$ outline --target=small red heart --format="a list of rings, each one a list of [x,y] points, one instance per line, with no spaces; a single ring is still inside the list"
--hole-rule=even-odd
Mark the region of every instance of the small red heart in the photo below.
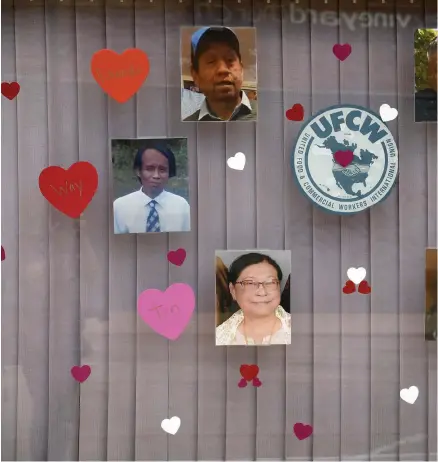
[[[286,111],[286,117],[288,120],[295,121],[302,121],[304,117],[304,109],[302,105],[300,104],[294,104],[291,108]]]
[[[76,162],[70,168],[66,170],[58,166],[51,166],[46,168],[40,173],[39,180],[39,185],[42,195],[57,209],[71,218],[78,218],[88,205],[92,199],[98,187],[98,174],[94,166],[88,162]]]
[[[334,157],[335,161],[340,165],[345,168],[347,166],[352,162],[353,158],[353,153],[350,149],[345,151],[339,151],[335,152]]]
[[[5,251],[2,245],[1,247],[1,261],[5,260],[6,254],[5,256]]]
[[[167,255],[167,258],[169,262],[177,266],[181,266],[184,262],[186,257],[186,253],[185,249],[181,248],[180,248],[175,251],[169,251]]]
[[[20,90],[20,85],[16,82],[12,82],[10,83],[6,82],[2,82],[1,87],[1,93],[10,100],[14,99],[18,94]]]
[[[84,366],[73,366],[71,370],[71,373],[74,379],[81,383],[85,381],[90,376],[91,372],[91,367],[87,365],[82,365]]]
[[[352,48],[350,44],[342,44],[344,45],[339,44],[335,44],[333,47],[333,52],[336,57],[340,60],[343,61],[351,54],[352,50]]]
[[[242,376],[245,380],[250,381],[255,378],[258,374],[260,368],[256,365],[242,365],[240,368],[240,372]]]
[[[243,378],[239,381],[238,386],[238,387],[243,388],[247,386],[247,381]]]
[[[312,426],[310,425],[306,425],[302,423],[296,423],[293,428],[295,434],[299,440],[302,440],[308,437],[312,434],[313,430]]]
[[[252,382],[253,386],[255,387],[259,387],[263,384],[262,383],[259,379],[258,377],[255,377]]]
[[[351,294],[351,293],[355,292],[356,288],[354,283],[350,280],[348,280],[345,285],[343,289],[343,293],[347,294]]]
[[[368,284],[367,281],[363,280],[365,281],[361,281],[358,288],[358,292],[362,294],[368,294],[371,292],[371,288]]]

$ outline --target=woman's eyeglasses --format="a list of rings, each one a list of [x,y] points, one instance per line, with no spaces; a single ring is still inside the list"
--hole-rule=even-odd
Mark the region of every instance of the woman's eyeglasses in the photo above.
[[[259,288],[261,284],[267,293],[271,293],[277,291],[280,283],[278,280],[269,280],[271,281],[266,281],[261,283],[253,281],[237,281],[236,284],[239,284],[245,291],[250,292],[256,292]]]

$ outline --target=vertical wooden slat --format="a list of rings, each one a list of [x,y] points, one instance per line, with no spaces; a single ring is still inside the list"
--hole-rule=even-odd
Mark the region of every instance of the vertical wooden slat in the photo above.
[[[426,123],[414,123],[414,97],[413,90],[414,74],[413,41],[415,28],[423,27],[424,3],[419,0],[409,8],[413,18],[408,27],[402,28],[398,23],[397,32],[397,68],[399,125],[404,128],[399,133],[400,164],[399,189],[399,220],[400,243],[399,248],[400,270],[400,388],[407,388],[415,384],[419,390],[419,397],[413,405],[400,400],[400,443],[399,460],[425,460],[427,453],[427,392],[428,388],[427,377],[427,349],[424,337],[424,284],[425,250],[427,243],[427,174]],[[402,12],[408,4],[408,0],[398,0],[397,11]]]
[[[347,279],[347,270],[351,267],[365,267],[367,271],[366,280],[370,280],[371,274],[369,250],[369,210],[350,216],[341,216],[341,284],[337,290],[341,295],[341,445],[340,458],[345,460],[354,457],[369,459],[369,411],[371,402],[370,397],[370,296],[357,293],[349,295],[342,294],[341,288]],[[339,62],[340,74],[340,103],[368,107],[368,30],[364,28],[352,29],[346,21],[340,19],[339,43],[350,43],[353,53],[343,62]],[[339,15],[358,15],[366,9],[366,0],[358,0],[355,5],[349,0],[339,0]],[[359,147],[354,153],[360,155]]]
[[[70,373],[71,367],[79,362],[79,230],[79,219],[73,219],[51,207],[49,213],[50,298],[49,333],[49,385],[48,460],[76,459],[78,455],[79,394],[81,385],[73,380]],[[57,165],[67,168],[78,160],[78,115],[75,20],[74,2],[70,0],[64,4],[51,0],[46,0],[45,16],[46,32],[47,79],[48,87],[47,103],[48,117],[48,152],[50,165]]]
[[[7,185],[8,194],[2,193],[2,214],[9,219],[2,220],[1,231],[1,243],[6,253],[6,259],[1,262],[2,286],[2,308],[1,312],[2,328],[1,342],[2,350],[2,407],[1,418],[3,423],[2,430],[2,460],[16,460],[17,426],[18,351],[19,291],[19,270],[18,266],[19,250],[19,241],[17,237],[19,233],[19,182],[15,181],[10,185],[9,179],[18,178],[18,136],[17,99],[11,101],[2,96],[1,127],[2,134],[1,143],[3,154],[1,161],[1,176],[2,190],[5,191],[4,185]],[[13,0],[2,3],[2,82],[17,81],[16,65],[15,22]]]
[[[398,187],[394,186],[393,190],[383,202],[371,208],[370,213],[371,263],[369,269],[372,291],[370,295],[371,303],[371,362],[370,445],[370,460],[398,460],[398,426],[399,390],[399,336],[398,319],[399,281],[398,277],[399,265],[398,256],[399,234],[398,207]],[[374,27],[368,35],[369,83],[369,108],[378,113],[381,104],[387,104],[397,109],[397,50],[395,46],[396,32],[394,28],[386,27]],[[389,18],[395,18],[394,0],[373,8],[372,14],[382,14]],[[388,126],[397,142],[398,136],[398,119],[388,122]],[[374,72],[377,67],[380,71]]]
[[[168,417],[168,361],[169,341],[155,332],[138,317],[137,322],[137,365],[136,388],[136,443],[135,459],[140,460],[168,460],[168,439],[172,437],[161,430],[161,421]],[[159,0],[152,3],[137,3],[135,13],[135,45],[147,53],[150,61],[150,71],[149,76],[137,95],[136,116],[137,137],[166,137],[166,90],[163,78],[166,74],[164,14],[164,0]],[[164,291],[168,285],[168,264],[166,256],[168,249],[168,233],[145,233],[137,235],[137,298],[143,290],[155,288]]]
[[[197,210],[198,190],[197,186],[196,125],[192,123],[181,123],[181,113],[178,109],[181,105],[180,25],[193,25],[193,3],[187,1],[180,3],[176,3],[172,0],[167,0],[165,4],[166,63],[167,85],[167,135],[171,137],[186,137],[188,141],[189,202],[191,213],[191,227],[190,232],[174,233],[169,234],[169,250],[184,248],[187,254],[186,259],[182,266],[178,267],[169,263],[169,284],[181,282],[191,285],[196,295],[198,257],[197,240],[198,221]],[[197,373],[198,357],[197,353],[198,347],[198,305],[189,324],[179,339],[170,343],[169,360],[169,416],[179,415],[183,422],[177,434],[169,439],[169,460],[196,460],[197,456],[198,406],[197,400],[198,386]]]
[[[17,62],[17,80],[22,87],[17,99],[18,139],[18,169],[20,173],[19,192],[19,220],[20,228],[18,236],[19,254],[19,328],[18,339],[19,343],[18,362],[19,368],[17,400],[17,460],[47,460],[49,369],[49,237],[49,204],[38,191],[38,177],[42,169],[48,166],[47,97],[46,52],[44,5],[42,0],[34,1],[31,8],[25,0],[15,3],[15,27]]]
[[[292,335],[291,346],[286,348],[286,394],[284,406],[286,415],[285,438],[285,459],[312,460],[313,437],[299,441],[293,433],[293,425],[298,422],[313,425],[313,255],[313,207],[310,201],[301,194],[294,181],[291,166],[291,154],[295,140],[303,123],[311,116],[311,65],[310,42],[310,25],[305,13],[311,4],[309,0],[300,1],[299,5],[288,0],[282,0],[282,55],[284,112],[295,104],[301,104],[304,108],[304,122],[288,121],[284,115],[284,184],[285,248],[291,250],[291,271],[290,288],[291,296],[290,307],[292,323]]]
[[[246,157],[246,163],[243,171],[232,170],[227,166],[225,171],[226,187],[224,200],[226,201],[227,249],[243,250],[255,248],[257,232],[256,215],[256,187],[255,122],[234,122],[225,124],[225,131],[226,149],[221,156],[222,162],[226,164],[227,159],[239,152],[243,152]],[[250,384],[245,388],[236,387],[240,377],[239,367],[243,364],[257,364],[257,347],[227,347],[227,399],[226,432],[226,459],[236,460],[253,459],[256,453],[257,389]],[[223,24],[227,26],[240,27],[252,26],[252,10],[253,6],[251,0],[242,0],[239,5],[236,0],[223,0],[224,10],[231,19]],[[245,15],[238,14],[240,9],[249,12]]]
[[[257,32],[258,110],[259,117],[256,128],[256,149],[255,153],[256,177],[256,200],[257,249],[284,249],[283,171],[291,164],[284,162],[283,151],[283,120],[284,116],[282,84],[283,79],[281,63],[282,59],[281,2],[277,0],[269,3],[255,0],[253,4],[255,25]],[[287,346],[279,346],[257,347],[257,363],[260,369],[260,378],[263,384],[257,391],[257,404],[256,451],[255,456],[256,460],[270,458],[279,460],[285,458],[285,359]],[[289,277],[289,272],[283,275],[283,283]]]
[[[340,454],[341,410],[341,372],[340,367],[341,355],[341,318],[340,313],[342,285],[340,218],[314,207],[313,212],[313,284],[314,296],[313,300],[314,316],[314,374],[313,387],[314,391],[313,414],[313,457],[326,459],[330,457],[338,458]],[[311,31],[312,89],[312,112],[315,113],[325,108],[339,103],[339,69],[341,65],[332,52],[333,45],[338,42],[339,36],[338,28],[327,24],[315,24],[312,20]],[[327,8],[338,8],[337,0],[328,0]],[[320,2],[311,0],[311,7],[315,10]],[[317,73],[316,68],[325,70]]]
[[[109,277],[108,263],[109,257],[108,233],[110,229],[108,190],[109,184],[108,180],[109,170],[107,98],[92,76],[90,69],[91,60],[94,53],[106,47],[104,0],[96,0],[92,3],[77,0],[75,8],[76,18],[76,47],[78,98],[78,120],[79,160],[91,162],[98,171],[99,179],[98,190],[79,221],[80,231],[80,338],[77,343],[80,350],[80,363],[90,365],[92,371],[88,380],[80,385],[79,460],[103,459],[111,456],[107,448],[112,440],[107,438],[111,428],[111,420],[108,421],[108,408],[115,402],[109,395],[109,388],[112,381],[108,374],[109,362],[108,339],[113,340],[108,331],[108,309],[110,288],[113,284]],[[123,426],[123,411],[116,417]],[[118,400],[124,399],[119,395]]]
[[[198,449],[197,460],[225,460],[225,443],[227,394],[226,375],[226,347],[215,346],[215,249],[226,249],[227,220],[225,198],[225,171],[226,167],[225,150],[225,123],[197,123],[197,138],[198,212],[198,294],[197,305],[198,327]],[[222,24],[222,0],[214,0],[211,4],[198,2],[194,3],[194,21],[197,26]]]

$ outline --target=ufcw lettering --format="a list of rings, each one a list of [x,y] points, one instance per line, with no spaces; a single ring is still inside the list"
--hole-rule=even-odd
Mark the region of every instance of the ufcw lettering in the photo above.
[[[82,196],[82,189],[83,191],[82,184],[82,180],[78,183],[73,183],[69,184],[66,180],[65,185],[65,187],[61,186],[58,189],[51,185],[50,186],[57,194],[61,196],[69,194],[69,193],[79,191],[79,196]]]

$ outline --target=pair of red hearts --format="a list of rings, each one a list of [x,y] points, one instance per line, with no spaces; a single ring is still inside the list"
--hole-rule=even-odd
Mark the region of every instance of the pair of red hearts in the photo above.
[[[258,387],[262,385],[262,383],[257,376],[259,372],[259,367],[256,365],[242,365],[240,368],[240,373],[243,378],[239,381],[238,385],[241,389],[242,388],[246,387],[248,382],[252,381],[253,386]]]
[[[368,282],[364,280],[365,281],[361,281],[358,287],[358,292],[362,294],[368,294],[371,292],[371,288],[368,284]],[[343,288],[343,293],[348,294],[354,293],[356,290],[356,285],[350,280],[348,280]]]

